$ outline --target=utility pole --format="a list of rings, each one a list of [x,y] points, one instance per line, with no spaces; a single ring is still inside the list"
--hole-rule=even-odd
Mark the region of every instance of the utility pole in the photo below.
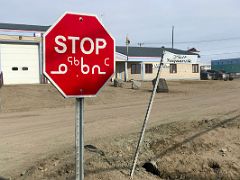
[[[127,60],[125,62],[125,76],[124,81],[126,82],[128,80],[127,67],[128,60],[129,56],[128,58],[129,54],[129,47],[130,41],[128,37],[128,34],[126,37],[126,43],[125,41],[126,45],[126,50]]]
[[[174,26],[172,26],[172,48],[174,48]]]

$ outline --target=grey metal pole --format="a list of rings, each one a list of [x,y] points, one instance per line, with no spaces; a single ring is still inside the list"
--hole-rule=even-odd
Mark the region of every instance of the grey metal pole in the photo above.
[[[142,142],[143,142],[144,136],[146,130],[147,124],[150,114],[152,107],[153,102],[156,92],[157,86],[159,82],[159,77],[162,64],[162,61],[164,56],[164,52],[163,50],[163,54],[161,59],[160,62],[156,78],[156,81],[154,86],[153,89],[150,99],[149,103],[145,117],[142,128],[140,137],[139,138],[136,151],[135,154],[133,163],[130,175],[131,177],[132,179],[133,177],[136,166],[139,154]]]
[[[172,26],[172,48],[174,48],[174,26]]]
[[[84,98],[76,98],[76,114],[75,135],[76,161],[76,171],[75,169],[76,175],[76,180],[84,180],[84,131],[83,126],[84,120],[83,122],[84,116],[83,117],[84,109]]]
[[[45,83],[45,76],[43,74],[43,62],[44,64],[43,60],[44,62],[43,57],[44,56],[43,53],[44,53],[43,50],[43,33],[41,33],[41,38],[40,36],[41,39],[39,43],[39,54],[40,64],[39,62],[40,68],[40,83],[43,84]]]

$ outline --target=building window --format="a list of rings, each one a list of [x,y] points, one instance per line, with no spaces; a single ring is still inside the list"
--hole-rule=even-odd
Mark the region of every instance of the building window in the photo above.
[[[145,64],[145,73],[149,73],[149,74],[153,73],[153,65],[151,64]]]
[[[18,67],[12,67],[12,71],[18,71]]]
[[[199,65],[197,64],[192,64],[192,73],[199,73]]]
[[[177,64],[170,64],[170,73],[177,73]]]
[[[131,64],[131,74],[141,74],[141,64]]]
[[[22,67],[23,72],[24,71],[28,71],[28,67]]]

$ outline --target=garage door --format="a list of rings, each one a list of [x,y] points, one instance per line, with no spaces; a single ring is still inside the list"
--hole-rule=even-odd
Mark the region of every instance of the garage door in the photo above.
[[[23,45],[15,44],[17,45],[9,44],[0,44],[0,54],[1,68],[3,72],[3,76],[4,84],[29,84],[38,83],[40,82],[39,67],[39,52],[38,45]]]

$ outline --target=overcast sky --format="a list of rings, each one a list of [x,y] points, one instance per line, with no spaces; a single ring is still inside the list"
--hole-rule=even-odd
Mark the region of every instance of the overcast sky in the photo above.
[[[119,1],[109,0],[30,0],[1,0],[0,13],[0,22],[5,23],[18,23],[44,25],[51,25],[66,11],[89,13],[98,15],[102,20],[109,32],[115,37],[117,45],[124,45],[126,35],[128,34],[132,46],[136,46],[140,43],[144,43],[144,46],[162,46],[171,47],[171,29],[174,24],[175,28],[175,48],[184,49],[194,47],[201,51],[202,59],[204,60],[233,57],[240,57],[240,13],[239,9],[240,5],[240,0],[123,0]]]

